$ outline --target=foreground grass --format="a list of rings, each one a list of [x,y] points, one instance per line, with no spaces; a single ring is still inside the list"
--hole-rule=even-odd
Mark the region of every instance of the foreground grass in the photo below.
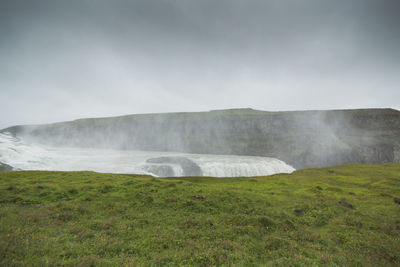
[[[158,179],[150,177],[128,175],[102,174],[90,172],[47,172],[37,171],[0,173],[0,265],[82,265],[147,266],[188,265],[203,266],[212,265],[237,266],[246,265],[293,266],[316,265],[339,266],[400,266],[400,205],[394,202],[394,198],[400,198],[400,164],[379,165],[345,165],[337,167],[301,170],[289,175],[276,175],[267,177],[223,179],[205,178]]]

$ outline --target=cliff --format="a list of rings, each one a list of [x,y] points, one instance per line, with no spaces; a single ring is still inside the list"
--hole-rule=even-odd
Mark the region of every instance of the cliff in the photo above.
[[[351,163],[375,163],[400,162],[400,112],[392,109],[375,109],[311,111],[269,112],[250,109],[234,109],[205,112],[126,115],[118,117],[81,119],[74,121],[32,126],[15,126],[2,130],[24,138],[24,140],[55,146],[106,148],[184,152],[191,153],[228,154],[276,157],[298,168],[313,167]]]

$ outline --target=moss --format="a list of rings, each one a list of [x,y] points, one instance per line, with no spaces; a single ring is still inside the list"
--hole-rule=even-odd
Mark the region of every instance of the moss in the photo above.
[[[369,165],[354,164],[325,168],[300,170],[290,174],[282,174],[265,177],[220,179],[208,177],[156,179],[152,177],[135,175],[102,174],[91,172],[54,172],[32,171],[1,173],[0,178],[0,265],[82,265],[175,266],[179,265],[204,266],[220,265],[229,266],[327,266],[398,266],[400,262],[400,206],[393,201],[393,197],[400,197],[400,164]],[[343,207],[339,202],[352,204],[354,209]],[[192,196],[205,196],[200,199]]]

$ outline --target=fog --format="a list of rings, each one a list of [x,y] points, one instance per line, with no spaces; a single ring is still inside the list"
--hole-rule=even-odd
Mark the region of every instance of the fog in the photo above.
[[[94,119],[84,119],[61,123],[32,126],[12,127],[2,131],[26,142],[31,145],[48,146],[56,148],[109,149],[121,151],[156,151],[161,153],[154,158],[164,157],[164,152],[225,155],[236,155],[277,158],[296,168],[301,168],[340,165],[346,163],[382,163],[399,161],[400,144],[399,140],[400,124],[400,112],[392,109],[343,110],[331,111],[275,112],[270,112],[248,109],[236,109],[198,113],[170,113],[128,116]],[[190,162],[176,158],[159,161],[155,159],[154,163],[168,163],[191,166]]]
[[[80,120],[51,125],[10,128],[14,138],[21,138],[30,146],[82,149],[83,155],[91,149],[126,151],[159,151],[146,164],[168,164],[156,172],[170,173],[175,164],[197,173],[199,164],[185,153],[216,155],[240,155],[280,159],[296,168],[332,165],[353,162],[379,163],[396,161],[400,150],[398,135],[400,114],[393,110],[381,110],[334,112],[268,113],[256,110],[284,111],[289,110],[319,110],[359,108],[399,108],[400,56],[400,19],[398,15],[400,4],[397,0],[340,0],[336,1],[320,0],[247,1],[229,0],[212,1],[164,0],[129,1],[83,0],[2,0],[0,4],[0,130],[13,125],[38,124],[131,114],[203,111],[233,108],[251,108],[255,110],[246,109],[205,113],[186,113],[130,116],[107,119]]]
[[[29,142],[20,137],[13,136],[7,133],[0,133],[0,166],[9,165],[15,170],[45,170],[68,171],[94,171],[106,173],[144,174],[162,177],[201,176],[224,177],[247,177],[269,175],[280,173],[290,173],[294,171],[293,167],[278,159],[263,157],[223,155],[192,154],[152,151],[125,150],[77,147],[53,146],[40,145]]]
[[[118,0],[114,1],[2,0],[0,4],[0,113],[0,129],[13,125],[45,123],[89,117],[102,117],[127,114],[182,111],[192,111],[244,107],[266,110],[293,110],[383,107],[399,108],[400,91],[398,87],[400,80],[400,38],[399,0],[380,0],[323,1],[311,0],[259,1],[255,0],[243,1],[197,1],[157,0],[135,1]]]

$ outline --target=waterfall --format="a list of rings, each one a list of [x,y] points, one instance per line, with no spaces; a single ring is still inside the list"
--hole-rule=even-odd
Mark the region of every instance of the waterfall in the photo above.
[[[21,139],[6,133],[0,133],[0,162],[7,164],[19,170],[48,170],[71,171],[79,171],[86,170],[109,173],[146,174],[163,177],[172,176],[197,176],[228,177],[245,177],[269,175],[280,173],[291,173],[296,169],[280,160],[275,158],[246,156],[224,155],[190,154],[167,152],[105,149],[81,148],[49,147],[25,142]]]

